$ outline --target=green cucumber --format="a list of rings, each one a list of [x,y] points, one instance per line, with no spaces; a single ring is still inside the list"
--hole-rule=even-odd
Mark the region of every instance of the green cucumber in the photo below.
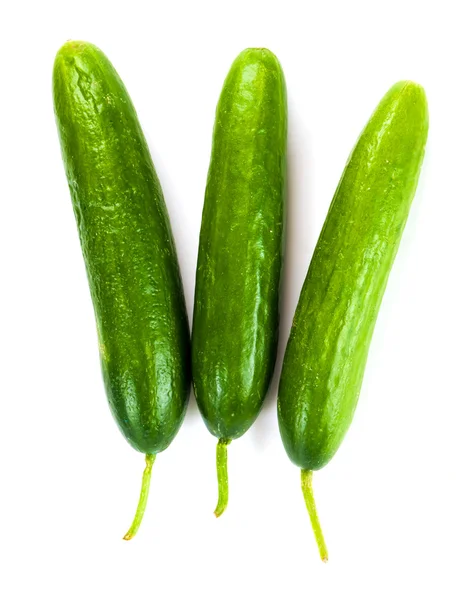
[[[198,406],[209,431],[218,438],[217,461],[219,499],[215,514],[221,515],[227,505],[227,443],[245,433],[259,414],[273,372],[276,356],[279,318],[278,309],[280,274],[282,269],[286,159],[287,115],[286,89],[282,69],[276,57],[268,49],[247,49],[236,58],[225,80],[216,112],[211,160],[208,175],[202,219],[197,269],[192,341],[193,383]]]
[[[315,509],[311,485],[312,472],[325,466],[337,451],[351,423],[358,399],[370,343],[379,308],[415,192],[423,158],[428,129],[428,111],[424,90],[413,82],[399,82],[390,89],[378,106],[361,135],[349,159],[331,205],[313,256],[300,296],[287,346],[280,380],[278,402],[278,420],[283,443],[290,460],[302,469],[302,487],[323,560],[328,557]]]
[[[63,158],[84,257],[95,314],[104,382],[110,407],[117,424],[132,447],[146,455],[146,466],[138,512],[126,539],[133,537],[140,523],[145,506],[152,464],[155,455],[168,447],[183,421],[190,388],[190,337],[181,279],[171,228],[160,185],[132,102],[114,67],[99,49],[86,42],[70,41],[60,49],[55,60],[53,75],[54,105]]]

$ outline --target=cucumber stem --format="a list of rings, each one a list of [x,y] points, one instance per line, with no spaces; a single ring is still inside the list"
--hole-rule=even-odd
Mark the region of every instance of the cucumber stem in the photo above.
[[[135,536],[141,524],[145,511],[147,503],[149,491],[152,469],[156,456],[152,454],[146,454],[145,457],[146,466],[143,473],[141,491],[136,513],[134,519],[130,528],[123,538],[125,540],[130,540]]]
[[[313,492],[312,481],[313,471],[302,469],[301,472],[301,485],[305,503],[307,508],[320,555],[323,562],[328,562],[328,553],[318,516]]]
[[[227,447],[230,443],[231,440],[221,439],[218,442],[216,452],[217,477],[218,481],[218,502],[214,513],[216,517],[221,516],[227,507],[229,491],[228,488],[227,455]]]

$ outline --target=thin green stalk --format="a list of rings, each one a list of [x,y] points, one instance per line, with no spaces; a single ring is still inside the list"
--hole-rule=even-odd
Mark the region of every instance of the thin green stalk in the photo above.
[[[305,502],[309,515],[315,537],[318,547],[321,559],[326,563],[328,559],[328,552],[321,527],[316,509],[316,506],[313,493],[312,481],[313,471],[301,469],[301,482],[302,490]]]
[[[215,516],[218,517],[222,515],[226,508],[228,503],[228,497],[229,493],[228,488],[227,455],[227,447],[230,443],[231,440],[224,439],[220,439],[217,444],[216,457],[218,488],[218,501],[217,506],[214,512]]]
[[[141,524],[147,504],[152,469],[156,456],[151,454],[146,454],[145,457],[146,466],[143,473],[141,491],[136,513],[134,519],[130,528],[123,538],[125,540],[130,540],[135,536]]]

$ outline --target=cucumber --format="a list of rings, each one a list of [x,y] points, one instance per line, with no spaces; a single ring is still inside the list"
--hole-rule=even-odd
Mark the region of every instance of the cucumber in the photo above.
[[[332,202],[312,259],[300,296],[287,346],[280,380],[278,400],[278,417],[281,437],[288,456],[302,471],[302,487],[323,560],[328,558],[315,509],[311,484],[312,472],[325,466],[337,451],[351,423],[358,399],[370,343],[379,308],[415,192],[423,158],[428,130],[428,113],[426,97],[422,86],[404,80],[394,85],[383,98],[362,133],[350,157]]]
[[[192,363],[194,388],[198,406],[209,431],[218,438],[217,463],[219,499],[215,513],[218,517],[227,506],[227,444],[247,431],[259,413],[270,382],[275,363],[279,322],[278,305],[283,246],[287,121],[286,89],[282,69],[275,55],[266,49],[246,49],[234,61],[225,81],[217,107],[210,164],[207,181],[199,244],[192,337]]]
[[[146,455],[146,466],[138,512],[126,539],[133,537],[140,523],[145,506],[152,464],[156,454],[166,449],[174,438],[184,418],[190,387],[190,337],[181,279],[171,228],[160,185],[132,102],[119,76],[105,55],[93,44],[71,40],[57,52],[53,74],[53,91],[55,112],[63,159],[71,195],[95,313],[102,369],[109,406],[120,429],[131,446]]]

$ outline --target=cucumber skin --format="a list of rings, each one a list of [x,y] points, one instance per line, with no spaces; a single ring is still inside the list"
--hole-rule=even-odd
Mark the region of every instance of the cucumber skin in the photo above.
[[[190,337],[181,280],[173,238],[161,188],[134,108],[122,81],[105,55],[93,45],[83,42],[67,42],[56,55],[53,76],[54,105],[63,158],[79,232],[96,319],[103,375],[110,408],[124,436],[135,449],[145,454],[155,454],[167,448],[183,421],[190,388]]]
[[[428,114],[426,98],[422,88],[411,82],[399,82],[390,89],[380,103],[360,137],[350,157],[332,202],[312,259],[300,296],[287,346],[279,385],[278,416],[282,441],[292,462],[306,470],[317,470],[326,465],[338,449],[352,420],[358,399],[369,347],[379,308],[415,192],[423,158],[428,129]]]
[[[220,439],[234,439],[242,435],[251,425],[259,413],[271,379],[275,363],[279,323],[278,307],[283,248],[287,121],[286,90],[282,69],[276,57],[267,49],[247,49],[236,58],[226,78],[217,107],[211,159],[208,175],[200,236],[196,282],[192,344],[193,382],[198,406],[209,431]]]

